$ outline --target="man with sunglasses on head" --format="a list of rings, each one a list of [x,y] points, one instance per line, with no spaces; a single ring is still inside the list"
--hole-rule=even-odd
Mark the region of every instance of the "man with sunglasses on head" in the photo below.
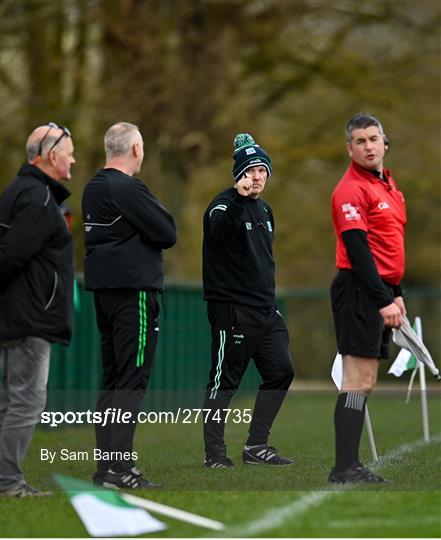
[[[71,179],[71,165],[75,163],[72,139],[69,130],[52,123],[34,129],[26,143],[27,162],[20,169],[16,178],[0,197],[0,335],[1,367],[3,384],[0,402],[0,496],[25,497],[48,495],[27,484],[20,467],[30,442],[34,428],[46,404],[51,343],[69,344],[70,339],[73,284],[73,266],[72,239],[58,206],[71,194],[62,183]]]

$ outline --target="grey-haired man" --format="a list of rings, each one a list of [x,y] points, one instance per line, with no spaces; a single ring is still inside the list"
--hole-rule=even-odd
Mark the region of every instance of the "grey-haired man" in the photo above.
[[[133,443],[139,409],[147,388],[156,348],[159,326],[159,305],[156,295],[162,291],[164,282],[163,251],[176,243],[176,226],[173,217],[140,180],[134,176],[140,172],[144,156],[144,142],[138,127],[126,122],[119,122],[108,129],[104,138],[106,161],[104,168],[99,169],[87,185],[83,194],[82,207],[85,230],[85,288],[93,291],[97,323],[101,338],[103,374],[97,409],[102,412],[111,407],[130,414],[132,419],[129,423],[96,425],[96,445],[103,457],[97,461],[97,469],[93,478],[95,484],[115,488],[153,488],[159,486],[143,477],[142,472],[134,465],[138,454],[133,451]]]
[[[69,196],[69,192],[60,182],[71,179],[71,165],[75,163],[73,145],[69,130],[52,123],[34,129],[28,139],[26,146],[28,162],[21,167],[16,178],[0,197],[0,342],[3,389],[0,404],[0,496],[26,497],[46,494],[27,484],[20,467],[31,439],[33,431],[45,406],[51,343],[68,344],[70,339],[73,284],[73,268],[72,239],[65,220],[59,210],[59,205]]]

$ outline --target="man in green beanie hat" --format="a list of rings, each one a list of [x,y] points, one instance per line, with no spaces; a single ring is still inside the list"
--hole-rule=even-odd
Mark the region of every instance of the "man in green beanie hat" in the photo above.
[[[233,174],[235,185],[216,196],[209,205],[204,216],[203,267],[204,298],[207,302],[208,317],[211,327],[212,342],[211,367],[204,405],[205,468],[232,467],[233,463],[227,456],[224,434],[231,399],[238,388],[249,362],[252,357],[262,379],[256,399],[247,440],[242,455],[243,462],[247,464],[287,465],[294,463],[291,459],[281,456],[276,448],[268,445],[270,430],[294,376],[288,332],[275,300],[275,265],[272,252],[272,244],[274,237],[274,221],[271,207],[259,198],[272,172],[271,158],[248,134],[238,134],[235,139]],[[242,418],[233,421],[247,421],[245,413]]]

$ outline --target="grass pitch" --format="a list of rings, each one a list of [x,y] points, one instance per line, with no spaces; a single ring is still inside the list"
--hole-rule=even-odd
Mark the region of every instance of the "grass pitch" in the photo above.
[[[295,464],[287,467],[246,466],[241,463],[241,452],[248,428],[247,424],[228,423],[226,431],[228,454],[237,466],[232,470],[207,470],[203,468],[202,424],[154,424],[139,426],[135,446],[139,456],[138,465],[149,479],[163,483],[164,489],[157,491],[137,490],[134,494],[223,522],[226,528],[221,534],[157,515],[169,527],[163,532],[154,534],[159,537],[197,537],[202,536],[253,537],[441,537],[440,507],[441,503],[441,422],[440,393],[428,395],[432,441],[429,446],[422,442],[421,409],[417,392],[408,405],[404,404],[405,390],[378,392],[369,401],[369,408],[380,460],[373,468],[392,482],[378,486],[330,486],[326,480],[333,461],[333,414],[335,391],[310,391],[289,393],[273,428],[270,443],[278,447],[282,454],[295,458]],[[0,499],[0,537],[88,537],[87,532],[64,493],[59,491],[51,479],[54,472],[89,480],[94,470],[93,460],[61,461],[59,453],[62,448],[92,453],[94,441],[92,426],[37,430],[24,465],[27,480],[33,485],[54,491],[53,497],[22,500]],[[41,461],[40,448],[58,452],[53,464]],[[367,437],[363,434],[361,458],[367,465],[371,461]],[[242,408],[252,407],[252,400],[243,398],[234,402],[232,406]]]

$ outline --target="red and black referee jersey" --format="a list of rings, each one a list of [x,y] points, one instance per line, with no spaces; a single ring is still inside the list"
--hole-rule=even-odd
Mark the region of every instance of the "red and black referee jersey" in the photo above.
[[[399,284],[404,273],[405,260],[404,237],[404,229],[406,221],[406,210],[404,196],[398,189],[388,170],[383,170],[383,180],[370,171],[352,162],[333,192],[331,201],[332,205],[332,216],[334,228],[337,237],[336,256],[336,266],[341,269],[352,269],[351,265],[342,236],[343,231],[354,229],[364,230],[367,234],[368,244],[373,256],[380,277],[387,282],[394,285]]]

